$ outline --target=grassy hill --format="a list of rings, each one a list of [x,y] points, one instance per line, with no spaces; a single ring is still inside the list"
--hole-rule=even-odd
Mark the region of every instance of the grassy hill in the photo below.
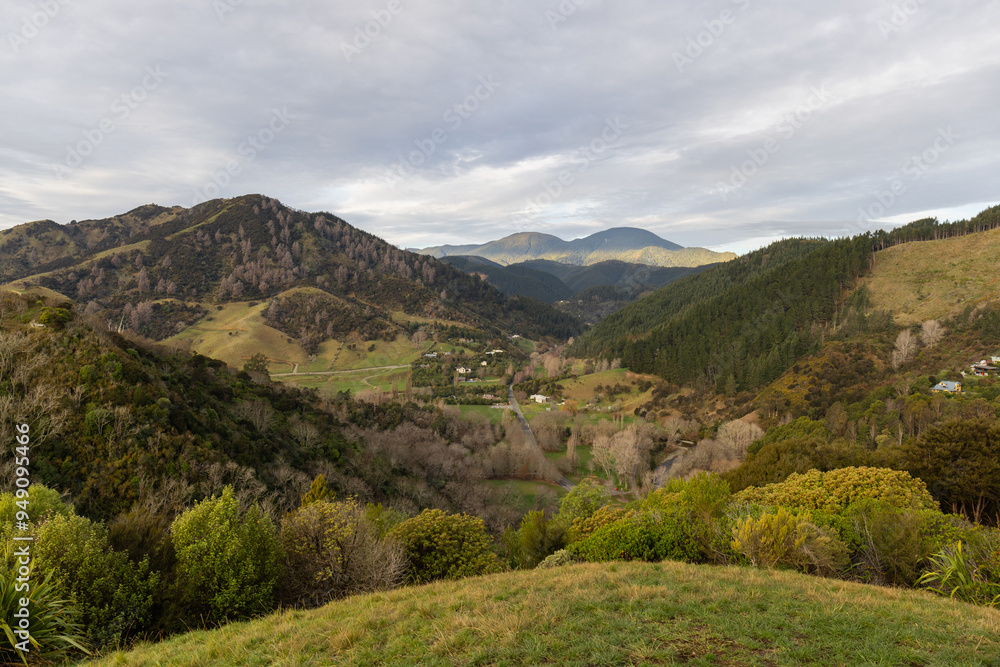
[[[1000,255],[1000,227],[986,232],[952,238],[899,245],[877,252],[874,270],[864,282],[870,290],[874,308],[894,312],[897,325],[907,325],[947,317],[962,311],[967,305],[1000,299],[1000,273],[996,270]]]
[[[570,665],[1000,665],[1000,612],[936,597],[928,593],[881,588],[784,572],[690,565],[666,561],[659,564],[631,563],[578,565],[546,570],[525,571],[440,583],[345,599],[313,611],[293,611],[216,630],[194,632],[160,643],[113,654],[91,664],[96,666],[307,665],[514,665],[537,664]]]

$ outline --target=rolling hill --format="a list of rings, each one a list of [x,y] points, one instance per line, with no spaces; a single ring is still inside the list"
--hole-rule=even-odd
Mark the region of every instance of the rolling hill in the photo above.
[[[94,666],[297,665],[474,665],[496,664],[611,665],[816,665],[855,664],[963,666],[994,664],[1000,649],[1000,612],[908,590],[882,588],[785,572],[664,562],[657,564],[631,562],[566,566],[552,569],[523,571],[445,582],[349,598],[312,611],[290,611],[212,631],[196,631],[153,645],[143,645],[130,652],[116,652],[89,664]]]
[[[146,205],[116,217],[59,225],[51,221],[32,222],[0,232],[0,278],[13,290],[42,289],[82,305],[88,314],[159,341],[178,334],[230,303],[244,303],[249,310],[282,296],[284,308],[268,309],[268,324],[308,353],[329,340],[340,340],[350,332],[362,340],[392,339],[416,321],[446,321],[495,332],[515,331],[528,336],[568,337],[580,331],[581,323],[535,299],[506,296],[480,279],[432,258],[403,251],[331,214],[295,211],[264,195],[209,201],[189,209]],[[305,317],[315,320],[306,327]]]
[[[694,267],[728,260],[737,257],[732,253],[719,253],[700,248],[684,248],[646,230],[625,227],[610,229],[568,242],[551,235],[532,232],[517,233],[482,245],[442,246],[426,248],[415,252],[440,258],[455,255],[475,255],[506,265],[537,259],[544,259],[574,265],[587,265],[613,260],[669,267]]]

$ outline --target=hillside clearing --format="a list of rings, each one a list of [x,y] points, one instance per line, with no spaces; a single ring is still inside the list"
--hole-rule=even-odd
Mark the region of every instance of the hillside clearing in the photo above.
[[[145,645],[130,653],[118,652],[92,664],[105,666],[202,665],[514,665],[537,664],[572,665],[805,665],[877,664],[882,665],[994,665],[1000,653],[1000,612],[935,597],[929,593],[881,588],[790,573],[663,562],[595,564],[510,573],[435,584],[346,599],[313,611],[289,611],[249,623],[232,624],[219,630],[193,632],[156,645]]]
[[[876,263],[872,274],[863,281],[869,288],[875,308],[894,312],[897,325],[907,326],[931,319],[943,318],[960,312],[968,305],[1000,298],[1000,276],[996,269],[996,259],[1000,251],[1000,228],[989,231],[941,240],[907,243],[875,253]]]

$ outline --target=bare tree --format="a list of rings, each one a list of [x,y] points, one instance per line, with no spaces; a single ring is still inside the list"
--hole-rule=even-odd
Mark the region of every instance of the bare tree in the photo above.
[[[736,420],[724,424],[718,429],[717,439],[722,447],[722,453],[726,455],[726,458],[742,460],[746,458],[748,448],[755,441],[764,435],[763,429],[758,425],[740,420]]]
[[[916,349],[917,343],[916,338],[909,328],[902,330],[897,337],[891,360],[893,368],[897,369],[902,365],[911,359]]]
[[[939,321],[935,320],[929,320],[922,323],[921,328],[921,340],[926,347],[932,347],[941,341],[944,335],[945,331]]]

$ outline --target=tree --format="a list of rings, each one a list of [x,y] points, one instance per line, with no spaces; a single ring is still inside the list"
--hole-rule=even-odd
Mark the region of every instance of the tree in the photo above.
[[[444,578],[452,579],[501,571],[501,562],[493,550],[493,544],[485,529],[483,519],[463,514],[449,514],[441,510],[426,509],[422,513],[395,526],[389,534],[402,544],[410,564],[408,576],[416,584]]]
[[[897,337],[891,359],[893,368],[897,369],[902,365],[911,359],[916,349],[917,341],[911,330],[907,328],[902,330]]]
[[[248,373],[258,373],[269,374],[268,359],[266,355],[260,352],[253,354],[243,367],[243,370]]]
[[[401,547],[394,539],[380,540],[376,529],[367,518],[365,509],[355,501],[333,502],[322,500],[306,504],[286,517],[282,524],[281,539],[284,551],[285,573],[281,587],[282,598],[292,603],[316,606],[349,594],[393,588],[401,583],[408,563]]]
[[[257,506],[241,511],[232,486],[226,486],[221,495],[201,502],[175,519],[171,529],[177,560],[177,578],[183,600],[193,613],[202,615],[213,624],[228,619],[242,619],[268,611],[273,607],[274,589],[281,570],[280,548],[273,523]]]
[[[943,337],[945,332],[939,321],[935,320],[929,320],[922,323],[921,330],[921,337],[922,341],[926,347],[932,347],[938,343]]]
[[[327,489],[326,484],[325,476],[320,473],[313,481],[308,492],[302,496],[301,500],[300,507],[305,507],[313,503],[325,501],[333,501],[336,497],[335,493]]]
[[[995,421],[987,419],[953,420],[928,429],[917,439],[902,447],[902,460],[906,462],[904,466],[911,474],[924,480],[933,496],[945,508],[955,508],[965,513],[974,521],[995,514],[1000,507],[1000,430]]]

